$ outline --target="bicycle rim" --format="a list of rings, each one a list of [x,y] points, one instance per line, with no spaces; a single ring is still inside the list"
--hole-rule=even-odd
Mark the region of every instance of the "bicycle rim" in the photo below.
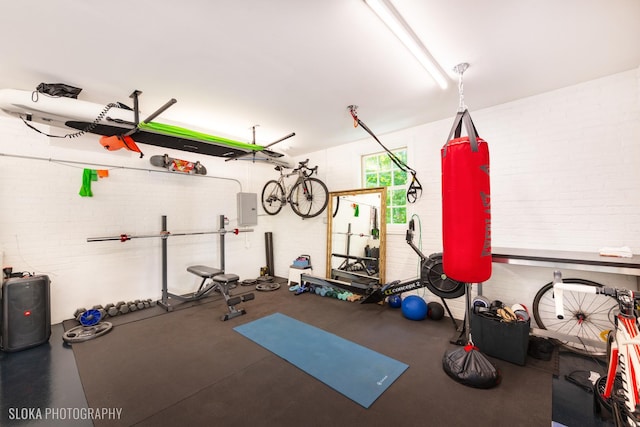
[[[615,329],[615,317],[618,307],[617,301],[609,296],[576,292],[564,291],[563,299],[565,315],[564,319],[558,319],[555,310],[555,301],[553,295],[553,282],[549,282],[536,293],[533,304],[533,315],[538,327],[544,329],[583,339],[605,342],[607,341],[608,332]],[[581,354],[601,356],[607,354],[603,349],[578,342],[556,340],[559,344],[568,349]],[[603,287],[601,284],[584,279],[570,278],[562,280],[564,283]]]
[[[311,218],[316,216],[323,212],[328,203],[328,190],[325,184],[317,178],[308,178],[303,181],[296,183],[291,192],[291,207],[296,214],[304,218]]]
[[[270,180],[264,185],[262,193],[262,205],[265,212],[270,215],[274,215],[280,212],[284,203],[283,202],[285,199],[284,190],[278,181]]]

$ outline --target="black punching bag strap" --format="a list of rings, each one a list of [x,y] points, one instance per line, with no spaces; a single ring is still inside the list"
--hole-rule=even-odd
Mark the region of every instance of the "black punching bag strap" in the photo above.
[[[454,138],[459,138],[461,135],[463,121],[468,133],[472,152],[478,152],[478,144],[477,142],[478,134],[469,112],[466,108],[463,112],[458,112],[455,119],[447,140],[448,142]]]

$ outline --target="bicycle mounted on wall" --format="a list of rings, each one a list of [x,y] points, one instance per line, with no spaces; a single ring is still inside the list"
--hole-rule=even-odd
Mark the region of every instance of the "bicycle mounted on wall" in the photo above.
[[[327,206],[329,193],[325,184],[319,179],[311,176],[317,172],[318,166],[310,169],[307,165],[309,161],[308,159],[299,163],[298,167],[293,169],[290,173],[284,173],[286,167],[279,165],[273,168],[280,173],[280,177],[276,180],[271,180],[266,183],[262,191],[262,205],[266,213],[270,215],[275,215],[279,213],[284,205],[289,203],[294,213],[303,218],[310,218],[315,217],[322,213]],[[291,186],[286,186],[285,179],[292,176],[297,176],[295,181]]]

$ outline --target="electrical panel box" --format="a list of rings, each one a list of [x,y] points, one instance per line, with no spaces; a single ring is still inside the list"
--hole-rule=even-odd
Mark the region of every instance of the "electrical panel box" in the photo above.
[[[238,222],[238,226],[250,226],[257,225],[257,193],[237,193],[237,200]]]

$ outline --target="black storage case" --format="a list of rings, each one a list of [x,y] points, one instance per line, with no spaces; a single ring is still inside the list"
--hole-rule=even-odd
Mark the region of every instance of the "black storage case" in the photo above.
[[[473,342],[481,351],[487,355],[519,365],[525,365],[527,356],[530,328],[530,321],[526,321],[503,322],[496,318],[480,315],[482,314],[471,313],[471,333]]]
[[[23,350],[43,344],[49,340],[51,333],[50,298],[50,281],[47,275],[36,275],[27,277],[10,278],[3,281],[0,297],[0,350],[8,352]]]

